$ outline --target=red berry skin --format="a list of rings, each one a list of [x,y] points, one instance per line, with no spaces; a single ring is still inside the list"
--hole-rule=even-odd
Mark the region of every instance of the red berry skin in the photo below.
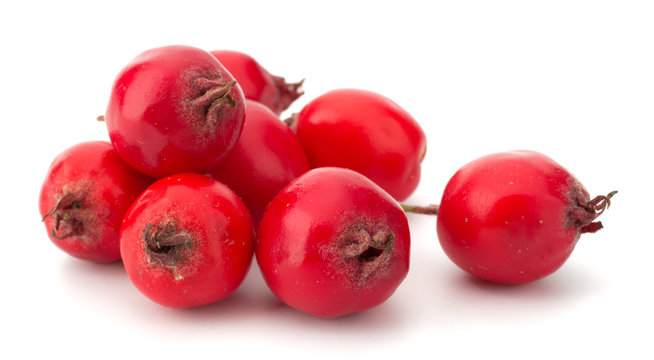
[[[62,250],[75,257],[96,262],[112,262],[120,259],[119,242],[119,232],[123,216],[133,201],[153,180],[128,166],[115,152],[111,144],[103,141],[92,141],[78,144],[66,150],[57,156],[50,166],[40,192],[39,203],[39,210],[51,241]]]
[[[248,208],[256,228],[267,205],[277,193],[297,177],[309,170],[308,161],[301,145],[293,131],[265,106],[255,101],[246,100],[246,119],[242,133],[234,148],[222,163],[208,174],[227,185],[240,196]]]
[[[521,284],[537,280],[554,272],[566,261],[583,232],[595,232],[602,224],[593,221],[599,214],[592,209],[588,193],[581,183],[565,169],[547,156],[531,151],[513,151],[484,156],[465,165],[450,179],[444,191],[437,217],[437,234],[444,251],[455,264],[472,275],[493,282],[505,284]]]
[[[417,187],[420,179],[420,165],[426,153],[426,136],[413,117],[390,99],[369,91],[352,89],[340,89],[331,91],[313,100],[302,109],[297,118],[296,131],[313,168],[328,166],[342,167],[354,170],[366,176],[384,189],[399,201],[406,199]]]
[[[215,56],[220,62],[234,77],[241,87],[244,93],[246,98],[257,101],[271,109],[274,113],[278,115],[285,110],[299,97],[303,94],[300,88],[303,83],[287,83],[283,77],[272,75],[253,58],[245,53],[228,50],[215,50],[210,53]]]
[[[120,236],[122,257],[128,276],[137,289],[153,301],[164,306],[176,308],[188,308],[213,303],[226,297],[236,290],[245,277],[253,256],[254,238],[251,220],[245,206],[235,193],[224,185],[208,177],[191,173],[183,173],[160,179],[145,190],[132,205],[125,216]]]
[[[406,276],[409,268],[410,235],[406,215],[392,197],[365,177],[351,170],[336,168],[320,168],[311,170],[292,182],[271,201],[260,224],[255,252],[264,279],[274,294],[287,305],[318,317],[333,318],[365,310],[380,304],[390,297]]]
[[[200,172],[216,167],[236,142],[241,132],[245,113],[244,97],[241,90],[232,77],[216,59],[206,51],[186,46],[167,46],[146,51],[135,58],[118,74],[113,86],[105,118],[110,138],[118,153],[128,164],[148,175],[159,177],[181,172]]]

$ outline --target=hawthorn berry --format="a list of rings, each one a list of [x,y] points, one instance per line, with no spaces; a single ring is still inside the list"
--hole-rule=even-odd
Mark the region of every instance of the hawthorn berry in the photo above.
[[[488,281],[507,284],[518,284],[530,282],[549,275],[560,267],[570,255],[581,235],[598,231],[603,225],[595,220],[609,205],[614,192],[591,199],[586,189],[575,177],[560,165],[545,155],[531,151],[513,151],[484,156],[465,165],[450,179],[445,189],[438,209],[437,228],[438,237],[445,252],[454,263],[467,272]]]
[[[119,242],[119,232],[123,216],[131,204],[137,197],[153,180],[128,166],[115,152],[111,144],[104,141],[92,141],[78,144],[66,150],[57,156],[50,166],[41,189],[39,199],[39,209],[49,237],[56,246],[74,257],[97,262],[112,262],[120,259]]]
[[[411,115],[390,99],[373,92],[354,89],[338,89],[326,93],[309,102],[295,117],[290,120],[306,153],[312,168],[330,166],[352,169],[364,175],[380,186],[399,201],[406,199],[417,188],[420,178],[420,166],[426,152],[426,138],[422,129]]]
[[[244,98],[240,87],[226,69],[209,52],[188,46],[166,46],[145,51],[123,68],[114,82],[105,118],[110,138],[118,154],[129,164],[143,173],[157,177],[183,172],[202,172],[217,166],[235,144],[241,132],[245,114]]]
[[[222,299],[234,292],[244,279],[253,257],[254,239],[252,224],[247,209],[237,195],[226,186],[208,177],[191,173],[184,173],[162,178],[147,188],[135,201],[126,214],[120,234],[120,250],[127,273],[131,281],[142,293],[155,302],[168,307],[183,308],[205,305]]]
[[[265,212],[258,231],[255,254],[263,276],[270,289],[281,301],[294,308],[319,317],[332,318],[365,310],[383,303],[389,298],[407,275],[409,264],[410,233],[405,213],[392,197],[371,181],[360,174],[348,169],[326,167],[311,170],[293,181],[272,200]]]
[[[209,175],[227,185],[239,195],[247,206],[256,228],[259,223],[265,209],[272,198],[283,188],[300,175],[309,170],[308,160],[300,143],[295,134],[269,109],[256,101],[246,100],[246,119],[242,133],[234,148],[218,167],[209,172]]]

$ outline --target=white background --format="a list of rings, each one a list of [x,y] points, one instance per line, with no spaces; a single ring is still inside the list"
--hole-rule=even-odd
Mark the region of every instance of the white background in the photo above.
[[[138,3],[134,0],[106,2],[4,2],[0,7],[2,50],[0,72],[0,141],[2,161],[2,248],[0,300],[0,358],[52,357],[81,358],[253,358],[504,358],[652,358],[653,290],[652,179],[654,99],[654,7],[649,1],[414,1],[328,2],[164,1]],[[455,267],[444,255],[435,236],[435,218],[409,215],[412,237],[412,265],[407,279],[385,304],[367,312],[334,320],[320,320],[281,305],[266,287],[255,265],[238,292],[220,303],[193,310],[171,310],[152,303],[133,288],[120,264],[98,265],[71,258],[50,244],[38,213],[37,196],[48,165],[57,154],[73,144],[92,139],[107,139],[106,128],[94,118],[104,112],[113,79],[121,67],[147,48],[181,43],[208,49],[236,49],[252,54],[270,71],[296,81],[306,77],[305,94],[286,114],[296,111],[313,98],[333,88],[354,87],[376,91],[396,101],[419,121],[428,136],[428,150],[421,184],[408,203],[437,203],[447,180],[462,164],[488,153],[516,149],[532,149],[549,155],[573,172],[594,196],[618,189],[611,208],[601,216],[606,229],[582,237],[569,261],[554,275],[526,286],[498,286],[474,280]]]

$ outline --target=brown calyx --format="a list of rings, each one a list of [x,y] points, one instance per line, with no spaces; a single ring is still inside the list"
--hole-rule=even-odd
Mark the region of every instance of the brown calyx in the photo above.
[[[42,218],[43,222],[49,217],[54,216],[54,226],[51,230],[51,236],[56,239],[63,240],[75,236],[83,236],[85,229],[86,209],[84,209],[84,200],[86,193],[82,191],[73,191],[65,194],[58,200],[54,207],[49,210]]]
[[[222,112],[226,106],[236,107],[236,101],[231,94],[231,90],[236,83],[236,81],[221,82],[204,78],[200,78],[196,80],[196,87],[202,89],[206,89],[202,94],[192,100],[192,104],[204,114],[209,131],[213,132],[218,125]]]
[[[144,243],[145,252],[150,260],[167,267],[173,267],[177,265],[185,259],[192,244],[192,237],[187,231],[180,229],[173,223],[166,223],[162,225],[154,224],[148,224],[144,229],[142,235]]]
[[[604,211],[610,207],[611,199],[618,191],[613,191],[605,195],[600,195],[588,201],[577,199],[577,203],[570,212],[570,218],[573,219],[574,225],[579,229],[581,233],[593,233],[603,228],[602,222],[595,221]]]
[[[284,120],[282,121],[295,133],[297,133],[297,126],[299,119],[299,114],[297,113],[293,113],[293,114]]]
[[[390,259],[390,255],[393,249],[395,236],[392,232],[380,231],[371,236],[366,230],[360,229],[355,231],[347,238],[348,243],[343,249],[343,256],[348,259],[354,258],[357,262],[360,270],[360,275],[364,280],[377,270],[386,265]]]
[[[296,83],[287,83],[283,77],[271,75],[276,88],[277,88],[277,97],[275,103],[275,109],[272,110],[278,115],[285,110],[298,98],[304,94],[301,88],[303,84],[304,79]]]

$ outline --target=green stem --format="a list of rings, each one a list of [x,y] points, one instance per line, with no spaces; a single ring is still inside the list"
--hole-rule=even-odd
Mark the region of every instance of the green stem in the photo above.
[[[404,204],[400,204],[403,210],[408,213],[412,213],[428,215],[432,215],[436,216],[438,212],[439,206],[434,204],[433,205],[423,206],[417,206]]]

